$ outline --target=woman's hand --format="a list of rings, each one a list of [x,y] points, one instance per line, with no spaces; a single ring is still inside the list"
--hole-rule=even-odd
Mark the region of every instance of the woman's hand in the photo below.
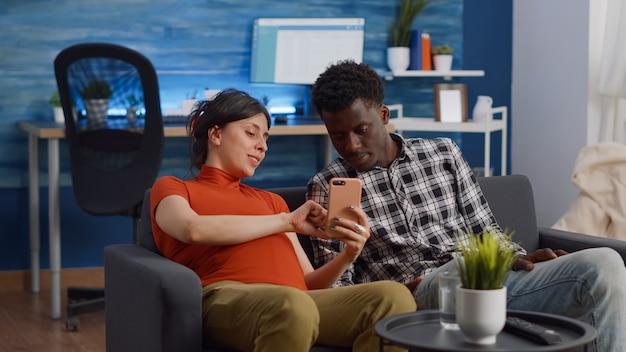
[[[336,218],[331,220],[330,225],[338,232],[332,237],[346,244],[344,249],[336,256],[331,260],[320,267],[305,274],[308,289],[314,289],[327,288],[332,286],[359,256],[366,242],[370,235],[370,225],[364,211],[359,208],[351,207],[352,211],[356,214],[357,222],[346,218]],[[310,211],[310,220],[319,226],[315,231],[323,232],[324,236],[316,236],[321,238],[328,239],[322,229],[326,224],[326,212],[321,216],[314,211]]]
[[[370,236],[370,225],[366,214],[360,207],[350,206],[350,208],[357,216],[357,222],[344,218],[335,218],[331,220],[331,227],[342,236],[332,236],[346,245],[342,252],[342,255],[352,262],[359,256],[366,242]]]
[[[328,239],[328,237],[324,231],[320,228],[325,225],[327,216],[327,210],[317,203],[311,200],[309,200],[294,211],[290,213],[290,223],[293,228],[293,232],[294,232],[324,239]]]

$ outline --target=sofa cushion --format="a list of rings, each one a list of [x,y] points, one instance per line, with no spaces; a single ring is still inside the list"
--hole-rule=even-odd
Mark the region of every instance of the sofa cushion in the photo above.
[[[529,252],[535,251],[539,245],[539,241],[532,188],[530,183],[527,177],[522,175],[512,175],[503,177],[499,176],[478,178],[478,181],[490,207],[498,223],[503,230],[515,231],[513,240],[517,242]]]
[[[150,212],[150,189],[147,189],[144,194],[144,198],[142,206],[141,216],[138,233],[137,244],[157,254],[161,254],[157,247],[155,242],[153,236],[151,225]]]

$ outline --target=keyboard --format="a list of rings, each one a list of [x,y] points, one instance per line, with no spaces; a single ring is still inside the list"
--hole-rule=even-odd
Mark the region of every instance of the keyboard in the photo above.
[[[185,125],[186,124],[188,119],[188,115],[164,115],[163,118],[163,123],[166,124],[181,124]]]

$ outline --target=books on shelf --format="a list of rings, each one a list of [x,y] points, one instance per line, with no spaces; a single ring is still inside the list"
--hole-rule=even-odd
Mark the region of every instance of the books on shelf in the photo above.
[[[410,61],[409,70],[423,70],[427,71],[432,70],[431,45],[430,35],[420,30],[412,30],[410,44]]]
[[[423,58],[422,49],[422,30],[412,30],[411,33],[409,48],[410,48],[410,61],[409,70],[422,70],[422,56]]]
[[[428,71],[433,69],[432,68],[431,46],[430,35],[427,33],[422,33],[421,35],[422,47],[422,70]]]

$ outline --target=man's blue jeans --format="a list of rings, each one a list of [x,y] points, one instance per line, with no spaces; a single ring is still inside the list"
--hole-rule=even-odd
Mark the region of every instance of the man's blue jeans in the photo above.
[[[576,318],[596,327],[598,336],[591,346],[591,351],[603,352],[626,351],[626,269],[620,254],[609,248],[597,248],[574,252],[550,261],[537,263],[531,272],[522,271],[510,272],[505,279],[508,293],[507,308],[514,310],[536,311]],[[437,281],[437,273],[446,270],[456,271],[456,261],[452,261],[426,275],[414,291],[414,295],[419,309],[434,309],[438,307]]]

